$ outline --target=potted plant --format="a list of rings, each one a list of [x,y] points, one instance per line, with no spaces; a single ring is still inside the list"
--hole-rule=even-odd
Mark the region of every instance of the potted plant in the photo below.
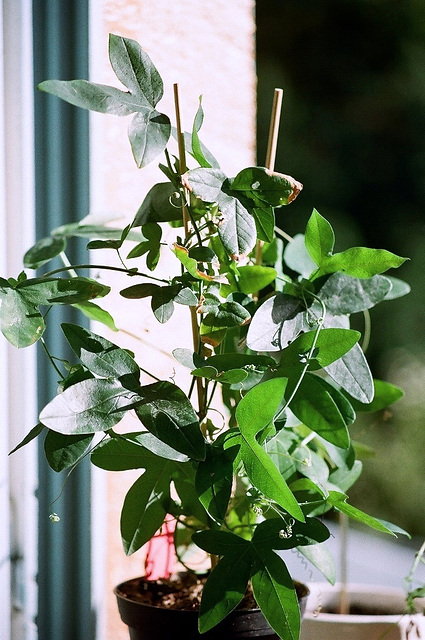
[[[125,90],[80,80],[42,82],[39,88],[76,106],[119,116],[131,115],[128,138],[139,169],[160,158],[164,181],[152,186],[130,224],[123,228],[89,218],[52,230],[51,236],[38,241],[24,256],[24,271],[14,278],[0,278],[1,328],[5,337],[19,349],[40,342],[59,377],[58,394],[41,411],[38,423],[14,450],[36,437],[43,437],[47,462],[57,471],[71,467],[88,455],[95,466],[110,470],[141,469],[141,476],[130,489],[123,504],[121,530],[125,553],[132,554],[150,541],[161,528],[174,521],[176,549],[181,565],[191,572],[186,551],[192,545],[209,555],[212,569],[205,578],[195,577],[202,594],[196,627],[183,612],[186,636],[217,633],[234,628],[239,606],[250,586],[263,619],[254,635],[276,634],[283,639],[299,637],[300,611],[295,587],[284,561],[285,553],[296,548],[333,580],[331,562],[321,544],[330,536],[321,516],[333,509],[392,536],[399,530],[349,505],[346,492],[361,472],[349,432],[356,410],[391,402],[400,391],[387,382],[374,381],[361,345],[362,332],[350,328],[350,316],[408,292],[403,282],[384,273],[403,264],[405,259],[385,250],[354,247],[335,253],[333,227],[314,209],[303,232],[290,239],[280,227],[285,219],[280,210],[296,198],[303,185],[273,168],[277,108],[272,121],[267,167],[243,167],[235,177],[227,177],[198,137],[204,115],[200,102],[190,134],[181,131],[178,89],[175,85],[176,125],[156,107],[164,92],[161,77],[149,57],[135,41],[111,34],[108,51],[112,68]],[[147,302],[161,325],[169,320],[176,304],[187,307],[187,323],[193,337],[193,349],[175,348],[176,380],[161,380],[148,372],[149,363],[138,364],[134,355],[120,345],[119,335],[114,342],[77,324],[64,323],[61,328],[76,358],[71,362],[57,361],[43,339],[50,323],[49,309],[55,305],[71,304],[90,318],[114,328],[112,316],[102,308],[101,299],[111,291],[106,277],[113,271],[126,276],[119,295],[134,302],[134,314]],[[96,278],[78,275],[86,265],[70,265],[66,257],[66,243],[72,235],[91,239],[87,247],[101,255],[104,248],[117,251],[118,265],[96,259]],[[134,639],[162,626],[150,616],[147,631],[136,632],[137,618],[158,609],[135,602],[136,613],[123,613],[131,598],[122,584],[118,590],[119,604]],[[191,370],[192,383],[187,390],[178,386],[178,368]],[[170,251],[174,260],[166,278],[154,272]],[[228,415],[217,420],[212,410],[217,395],[221,395]],[[161,241],[164,224],[175,228],[175,241],[168,247]],[[119,425],[127,413],[136,418],[136,428],[123,432]],[[139,599],[151,586],[140,580],[131,586]],[[59,258],[61,265],[47,270],[46,263]],[[27,272],[42,267],[41,276]]]

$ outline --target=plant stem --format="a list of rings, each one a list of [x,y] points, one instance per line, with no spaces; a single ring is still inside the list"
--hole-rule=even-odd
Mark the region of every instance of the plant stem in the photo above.
[[[169,284],[168,280],[157,278],[148,274],[140,272],[131,271],[125,268],[104,265],[90,264],[79,264],[77,265],[72,265],[72,270],[81,269],[89,269],[108,270],[120,272],[125,273],[132,277],[136,276],[149,278],[158,282]],[[70,266],[66,266],[64,267],[58,268],[44,274],[43,277],[46,278],[56,274],[66,271],[70,272]]]
[[[41,338],[40,341],[42,346],[50,362],[62,380],[65,378],[65,377],[57,366],[45,342],[44,338]]]
[[[180,176],[187,171],[185,154],[184,135],[182,130],[180,110],[178,83],[173,84],[174,94],[174,98],[176,119],[177,137],[179,154]],[[190,306],[191,325],[192,333],[193,347],[195,352],[199,352],[199,332],[196,309],[194,306]],[[198,416],[201,421],[205,414],[205,407],[204,390],[201,378],[196,378],[197,393],[198,401]],[[182,212],[185,235],[185,243],[190,233],[189,226],[189,216],[187,206],[187,190],[182,186],[184,194],[182,201]]]
[[[340,584],[341,584],[339,596],[338,611],[340,615],[347,615],[349,612],[349,603],[347,587],[347,574],[348,532],[348,515],[341,513],[339,514],[340,532]]]

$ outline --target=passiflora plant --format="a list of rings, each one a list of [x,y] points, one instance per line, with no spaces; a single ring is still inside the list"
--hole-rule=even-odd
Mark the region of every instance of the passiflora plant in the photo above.
[[[207,632],[239,604],[250,580],[256,600],[270,625],[282,639],[299,637],[300,614],[293,582],[285,564],[285,551],[296,549],[333,581],[334,567],[323,543],[330,536],[322,516],[333,509],[380,531],[396,536],[400,529],[366,514],[347,502],[347,492],[362,470],[349,434],[358,411],[375,411],[397,400],[403,393],[395,386],[373,378],[362,347],[367,337],[350,327],[350,317],[409,292],[407,284],[385,273],[406,261],[386,250],[356,247],[335,253],[333,227],[314,209],[303,232],[291,238],[276,226],[275,210],[290,204],[303,188],[295,179],[263,167],[242,168],[235,177],[227,177],[199,137],[204,113],[200,102],[190,133],[173,127],[169,117],[156,109],[163,93],[163,81],[151,60],[135,41],[111,34],[109,45],[110,62],[123,90],[82,80],[42,82],[39,89],[83,108],[118,116],[131,116],[128,133],[134,158],[140,169],[160,157],[164,181],[152,186],[130,224],[123,228],[86,219],[55,229],[24,255],[24,270],[15,278],[0,278],[1,331],[18,349],[40,341],[60,376],[58,393],[40,412],[39,422],[15,449],[42,435],[47,461],[56,472],[73,466],[88,455],[93,464],[107,470],[141,469],[141,474],[124,499],[121,524],[124,551],[130,555],[147,543],[167,519],[176,518],[176,551],[184,565],[186,548],[193,544],[213,557],[213,568],[204,586],[199,616],[199,632]],[[119,294],[133,301],[135,314],[148,297],[155,318],[163,325],[171,318],[176,304],[187,306],[187,324],[194,337],[194,349],[175,348],[176,369],[188,368],[194,380],[189,389],[182,389],[172,380],[149,379],[146,361],[141,369],[133,353],[83,326],[66,322],[61,328],[76,358],[73,362],[57,361],[46,345],[51,306],[71,304],[87,316],[115,330],[113,319],[99,301],[111,291],[106,279],[111,269],[123,271],[130,282]],[[65,246],[70,236],[89,237],[88,250],[116,249],[120,267],[96,260],[97,279],[78,276],[83,265],[68,264]],[[165,278],[152,275],[165,254],[173,253],[172,272]],[[124,434],[117,426],[129,411],[136,417],[138,428]],[[225,420],[212,413],[214,397],[220,390],[228,414]],[[175,240],[169,247],[162,239],[164,225],[175,229]],[[55,257],[64,264],[47,272],[45,265]],[[43,275],[27,275],[42,266]],[[175,145],[178,155],[167,149]]]

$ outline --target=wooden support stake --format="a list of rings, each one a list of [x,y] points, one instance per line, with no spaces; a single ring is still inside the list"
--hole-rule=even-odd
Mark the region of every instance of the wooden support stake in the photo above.
[[[178,83],[173,84],[176,120],[177,138],[178,144],[180,171],[180,175],[183,175],[187,170],[185,152],[184,136],[182,128],[181,121],[179,98],[179,92]],[[196,311],[196,307],[190,306],[191,323],[193,346],[195,352],[198,352],[199,344],[199,330]],[[198,401],[198,408],[199,420],[203,419],[205,411],[205,401],[204,390],[201,378],[197,377],[196,381]],[[187,208],[187,200],[188,196],[187,189],[183,186],[183,196],[182,211],[185,235],[185,240],[187,240],[189,233],[189,216]]]
[[[274,93],[271,116],[265,166],[268,170],[274,171],[277,146],[282,104],[283,96],[283,90],[279,88],[275,88]],[[255,261],[259,266],[262,262],[262,249],[263,245],[262,241],[258,240],[257,239],[255,255]]]

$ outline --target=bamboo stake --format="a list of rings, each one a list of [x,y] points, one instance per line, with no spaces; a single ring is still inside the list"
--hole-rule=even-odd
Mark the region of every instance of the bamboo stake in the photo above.
[[[279,88],[275,88],[272,109],[269,133],[268,144],[266,156],[266,163],[265,165],[267,169],[274,170],[277,146],[279,128],[283,96],[283,90]]]
[[[179,97],[179,88],[177,83],[173,84],[174,95],[175,111],[180,170],[180,175],[184,174],[187,170],[185,153],[184,136],[182,129],[181,121]],[[199,331],[196,312],[196,307],[190,306],[191,323],[193,346],[195,352],[198,352],[199,344]],[[198,412],[200,421],[204,416],[205,411],[204,398],[204,390],[201,378],[196,378],[197,393],[198,401]],[[186,241],[189,234],[189,216],[187,208],[187,198],[188,196],[187,189],[183,186],[183,198],[182,209],[185,237]]]
[[[283,90],[279,88],[275,88],[274,93],[272,108],[269,131],[268,143],[266,155],[265,167],[272,171],[274,170],[277,146],[282,104],[283,96]],[[262,251],[263,243],[259,239],[256,244],[255,259],[256,264],[261,264],[262,260]]]

